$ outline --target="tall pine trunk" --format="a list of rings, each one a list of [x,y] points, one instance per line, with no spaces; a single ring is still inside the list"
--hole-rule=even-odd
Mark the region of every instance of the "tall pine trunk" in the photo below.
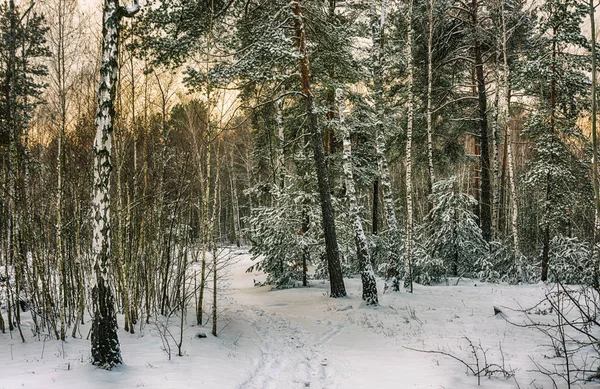
[[[480,158],[481,180],[480,185],[481,189],[480,198],[480,223],[484,240],[488,242],[491,240],[492,216],[492,189],[491,185],[489,141],[488,130],[486,85],[485,80],[482,49],[482,44],[478,36],[478,28],[480,23],[478,15],[478,0],[472,0],[472,24],[475,36],[473,49],[474,51],[474,61],[477,90],[478,105],[477,109],[480,134]]]
[[[310,78],[310,68],[308,56],[306,49],[306,34],[300,0],[292,3],[295,18],[296,45],[299,52],[299,67],[308,120],[309,132],[313,146],[314,157],[322,212],[322,220],[325,238],[327,260],[330,282],[330,296],[335,298],[347,296],[341,267],[330,187],[327,171],[323,143],[323,135],[319,127]]]
[[[548,276],[549,258],[550,232],[550,223],[549,216],[551,211],[550,208],[552,193],[552,177],[549,170],[546,176],[545,208],[544,213],[545,218],[544,223],[542,255],[541,266],[541,281],[546,281]],[[552,34],[552,51],[551,80],[550,103],[550,121],[551,147],[555,146],[554,145],[556,114],[557,82],[556,66],[557,46],[557,33],[555,27]],[[550,154],[549,164],[551,165],[553,161],[552,154]]]

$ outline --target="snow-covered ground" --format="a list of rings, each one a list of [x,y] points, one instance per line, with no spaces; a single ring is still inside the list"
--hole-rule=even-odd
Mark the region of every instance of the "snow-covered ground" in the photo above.
[[[546,289],[544,285],[515,286],[485,284],[465,279],[457,286],[416,286],[413,294],[387,292],[383,294],[383,280],[378,284],[381,306],[374,308],[364,306],[360,299],[360,278],[345,279],[349,297],[341,299],[327,298],[327,282],[313,281],[312,287],[273,291],[268,287],[254,287],[254,280],[264,280],[264,275],[244,273],[252,261],[245,250],[237,250],[230,255],[236,259],[230,268],[229,289],[223,293],[218,337],[211,337],[209,328],[193,326],[194,313],[190,308],[184,336],[183,357],[173,356],[169,362],[156,326],[150,324],[133,334],[119,330],[124,365],[110,372],[91,367],[89,342],[86,338],[89,326],[82,328],[83,339],[69,339],[64,343],[53,340],[39,341],[26,332],[27,342],[21,344],[17,333],[0,335],[0,388],[177,388],[238,389],[337,388],[351,389],[458,388],[477,388],[477,379],[458,361],[438,353],[425,353],[414,350],[444,351],[474,366],[475,362],[469,340],[474,344],[482,366],[484,349],[487,361],[516,372],[511,379],[481,377],[481,388],[552,388],[550,381],[535,371],[533,360],[550,364],[547,338],[537,330],[515,327],[494,312],[494,306],[501,308],[508,319],[522,323],[523,315],[507,308],[529,307],[542,300]],[[209,336],[201,340],[194,335],[203,331]],[[177,332],[178,320],[172,319],[172,331]]]

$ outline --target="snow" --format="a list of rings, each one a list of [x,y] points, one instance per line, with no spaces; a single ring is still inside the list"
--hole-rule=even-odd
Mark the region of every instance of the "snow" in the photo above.
[[[124,365],[108,372],[90,365],[90,345],[88,340],[89,322],[81,330],[82,339],[70,338],[65,342],[32,338],[30,329],[24,328],[27,343],[21,344],[17,332],[0,334],[0,388],[225,388],[253,389],[284,388],[477,388],[477,378],[467,374],[465,366],[449,357],[415,351],[409,349],[449,352],[469,363],[474,362],[466,337],[487,351],[488,362],[502,363],[501,347],[507,369],[516,369],[516,376],[510,379],[481,377],[481,388],[517,388],[516,378],[521,388],[537,387],[552,388],[550,382],[534,369],[532,359],[547,364],[547,339],[538,331],[513,326],[500,316],[504,315],[511,321],[522,322],[522,314],[508,308],[532,306],[542,299],[547,288],[544,284],[518,286],[485,284],[470,280],[461,280],[457,286],[415,286],[414,294],[387,292],[380,295],[380,307],[366,307],[361,301],[360,277],[345,279],[349,297],[334,300],[327,296],[328,282],[314,280],[311,287],[272,291],[268,286],[254,287],[254,280],[264,281],[264,274],[244,272],[252,263],[246,250],[232,249],[231,254],[236,261],[229,268],[229,287],[222,295],[218,338],[210,335],[210,322],[204,329],[194,326],[194,309],[189,309],[183,344],[184,357],[177,357],[174,344],[171,361],[163,350],[157,327],[151,323],[132,335],[119,329]],[[178,335],[179,318],[170,318],[171,330]],[[209,336],[201,340],[194,335],[202,331]],[[494,316],[494,307],[499,307],[504,314]],[[378,290],[384,291],[383,280],[378,280]]]

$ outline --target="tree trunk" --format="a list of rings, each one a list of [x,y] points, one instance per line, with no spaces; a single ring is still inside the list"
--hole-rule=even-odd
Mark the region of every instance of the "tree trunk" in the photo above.
[[[599,283],[598,276],[598,260],[599,252],[598,241],[600,237],[600,192],[598,178],[598,156],[597,135],[596,131],[597,127],[597,98],[596,93],[597,85],[596,72],[597,68],[596,55],[596,42],[595,19],[595,9],[593,0],[589,0],[589,4],[591,36],[592,68],[592,91],[591,89],[592,107],[592,141],[593,147],[592,180],[594,192],[595,208],[594,226],[593,247],[594,285],[597,289]]]
[[[239,211],[239,202],[237,192],[237,184],[235,176],[235,170],[233,154],[234,153],[230,153],[230,183],[232,191],[231,196],[232,194],[232,217],[234,234],[235,236],[236,246],[239,247],[241,246],[241,233]]]
[[[548,276],[549,256],[550,230],[550,221],[548,217],[550,213],[550,208],[552,193],[552,176],[548,170],[546,184],[545,213],[543,244],[541,266],[541,281],[546,281]],[[550,103],[550,119],[551,147],[553,147],[553,144],[555,132],[556,86],[556,57],[557,53],[556,32],[556,28],[554,28],[552,36],[553,43],[552,46],[551,88]],[[550,166],[552,163],[552,154],[550,154]]]
[[[203,307],[204,293],[206,278],[206,257],[210,226],[209,228],[210,192],[211,168],[211,153],[210,132],[207,132],[206,171],[206,173],[204,181],[206,185],[204,199],[204,210],[202,213],[203,230],[202,243],[202,253],[201,276],[199,290],[199,295],[196,308],[197,325],[202,325],[203,317]],[[210,122],[208,125],[208,130],[210,130]]]
[[[308,270],[307,266],[310,261],[310,253],[309,248],[304,239],[305,234],[309,231],[310,221],[309,216],[306,210],[305,205],[303,205],[302,212],[301,238],[302,256],[302,286],[308,286],[307,275]]]
[[[285,155],[284,153],[285,137],[283,121],[282,104],[283,103],[282,99],[278,99],[278,100],[275,104],[276,114],[277,136],[278,140],[277,149],[277,173],[279,181],[278,184],[282,190],[284,188],[285,180]]]
[[[58,37],[56,57],[56,64],[60,114],[60,122],[58,130],[57,173],[57,191],[56,212],[57,216],[56,227],[56,245],[58,264],[61,282],[59,288],[60,320],[60,340],[65,340],[66,293],[67,289],[63,241],[63,181],[64,159],[64,141],[66,126],[66,96],[65,73],[65,55],[64,50],[65,44],[64,40],[65,28],[64,24],[65,20],[63,12],[64,8],[62,2],[59,0],[58,7]]]
[[[373,183],[372,216],[372,234],[377,236],[378,232],[379,209],[379,178],[377,177]]]
[[[434,24],[433,16],[434,0],[429,0],[428,19],[429,26],[428,35],[428,69],[427,104],[426,118],[427,126],[426,130],[427,136],[427,147],[428,169],[428,192],[430,195],[433,191],[433,183],[435,182],[433,156],[433,148],[432,135],[433,131],[432,114],[432,95],[433,73],[433,35],[434,29],[433,22]],[[433,205],[431,201],[428,201],[428,212],[431,211]]]
[[[384,127],[385,113],[384,109],[383,88],[383,70],[384,66],[383,59],[384,37],[384,31],[386,19],[386,10],[387,0],[382,0],[380,18],[378,27],[376,24],[373,32],[374,66],[373,72],[374,94],[376,117],[375,142],[379,176],[379,184],[382,194],[383,205],[389,229],[392,235],[397,236],[399,231],[394,205],[389,168],[387,163]],[[394,253],[392,268],[388,270],[388,276],[393,276],[393,290],[398,291],[400,286],[398,269],[399,263],[398,253]]]
[[[93,364],[108,370],[122,363],[120,348],[117,332],[116,313],[109,274],[112,263],[111,256],[110,184],[112,136],[114,116],[114,101],[118,67],[118,42],[121,17],[134,15],[140,9],[137,0],[134,7],[130,8],[119,7],[118,0],[105,0],[103,10],[103,24],[102,59],[97,97],[98,105],[96,116],[96,134],[93,148],[95,157],[94,166],[94,181],[92,205],[93,246],[92,244],[93,266],[95,276],[93,288],[94,306],[94,315],[92,327],[91,348]]]
[[[480,131],[480,154],[481,182],[480,213],[480,223],[484,240],[488,243],[491,239],[492,197],[492,192],[490,176],[490,159],[488,129],[486,88],[483,63],[481,43],[478,37],[477,29],[479,25],[478,14],[478,0],[472,0],[472,20],[474,32],[474,62],[477,87],[478,109],[477,107]]]
[[[498,197],[499,195],[498,204],[497,216],[498,220],[498,228],[497,226],[499,232],[504,232],[506,228],[506,210],[507,206],[506,197],[506,183],[507,169],[508,151],[507,126],[505,126],[504,135],[504,144],[502,161],[502,165],[500,173],[500,179],[498,185]]]
[[[330,296],[335,298],[347,296],[344,283],[339,254],[333,207],[331,197],[331,193],[325,160],[323,144],[323,135],[319,128],[310,79],[310,69],[308,57],[306,50],[306,35],[300,0],[292,3],[293,11],[296,17],[295,21],[296,43],[299,54],[299,67],[303,93],[305,97],[308,120],[309,132],[312,140],[322,213],[322,220],[325,238],[328,267],[330,282]]]
[[[493,111],[491,144],[492,152],[492,160],[493,172],[491,175],[491,188],[493,196],[492,213],[492,228],[493,236],[495,237],[501,229],[500,222],[499,224],[501,211],[500,198],[500,184],[499,153],[499,146],[498,137],[499,131],[500,109],[499,107],[500,101],[501,78],[500,73],[496,67],[495,69],[495,85]],[[497,62],[499,63],[501,50],[497,50],[496,57]]]
[[[393,231],[398,231],[398,227],[391,187],[391,181],[387,159],[385,154],[386,150],[384,128],[383,123],[385,115],[384,109],[383,90],[383,82],[382,78],[383,72],[383,56],[384,34],[386,7],[386,0],[382,0],[381,16],[379,29],[374,34],[373,43],[376,53],[374,75],[375,99],[375,104],[377,116],[376,135],[376,150],[380,179],[380,183],[383,199],[383,203],[389,228]]]
[[[217,302],[218,290],[217,286],[218,282],[218,274],[217,272],[218,268],[217,264],[218,256],[218,252],[214,234],[215,226],[214,210],[213,209],[212,230],[212,258],[213,292],[213,302],[212,323],[212,327],[211,332],[213,336],[217,337],[217,321],[218,313],[217,309],[218,307]],[[219,170],[217,165],[217,171],[215,187],[215,191],[220,192],[219,179]],[[217,197],[215,194],[215,200]]]
[[[506,163],[508,170],[511,207],[511,232],[513,240],[513,257],[517,272],[517,281],[523,281],[524,277],[519,243],[518,224],[518,209],[516,185],[512,147],[512,130],[510,124],[510,101],[511,97],[510,88],[510,69],[508,63],[508,47],[507,43],[508,35],[504,13],[504,2],[501,0],[502,30],[503,72],[502,80],[503,86],[503,96],[505,100],[503,110],[503,122],[505,127]]]
[[[338,103],[340,127],[343,137],[343,167],[345,178],[346,194],[349,204],[349,212],[353,223],[355,240],[357,257],[361,274],[362,288],[362,299],[369,305],[378,305],[378,298],[375,278],[370,258],[368,243],[364,232],[362,220],[360,216],[360,209],[357,198],[353,174],[351,142],[349,130],[345,124],[345,105],[343,99],[343,93],[339,88],[336,92],[336,99]]]
[[[406,202],[407,206],[406,235],[406,251],[404,263],[404,287],[410,287],[410,292],[413,293],[412,270],[413,226],[413,205],[412,198],[413,194],[412,185],[412,148],[413,126],[413,115],[414,105],[413,86],[414,82],[413,71],[413,65],[412,44],[413,36],[412,25],[413,1],[409,0],[408,21],[407,51],[408,73],[408,78],[407,82],[408,92],[408,103],[407,114],[408,118],[407,127],[406,160]]]
[[[14,328],[12,312],[12,302],[10,282],[8,269],[10,265],[14,265],[14,259],[18,249],[15,239],[15,225],[18,225],[17,218],[18,211],[17,210],[18,205],[16,188],[17,182],[17,174],[18,144],[20,137],[17,130],[16,115],[16,93],[15,89],[16,65],[16,36],[17,18],[14,0],[9,0],[9,23],[10,25],[7,38],[8,42],[6,68],[4,78],[4,100],[5,105],[4,120],[9,133],[9,148],[7,170],[8,193],[7,210],[7,243],[5,261],[6,293],[8,327],[11,332]]]

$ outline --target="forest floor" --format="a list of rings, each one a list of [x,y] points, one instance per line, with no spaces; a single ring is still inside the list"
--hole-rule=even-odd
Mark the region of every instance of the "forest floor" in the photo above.
[[[218,337],[210,335],[210,322],[203,328],[194,325],[195,315],[190,308],[184,328],[183,356],[178,358],[176,347],[171,339],[172,356],[170,360],[164,350],[158,326],[151,324],[136,328],[135,335],[119,330],[124,365],[109,372],[90,366],[90,342],[86,338],[90,325],[81,328],[82,339],[69,338],[66,342],[33,338],[30,330],[25,328],[26,343],[21,343],[17,332],[0,334],[0,388],[130,388],[285,389],[290,388],[343,389],[476,388],[479,382],[462,362],[437,352],[452,354],[477,370],[475,356],[469,342],[473,344],[480,366],[496,364],[515,374],[507,379],[500,374],[481,378],[481,388],[553,388],[551,381],[537,370],[534,362],[549,367],[562,360],[551,358],[550,341],[538,330],[514,326],[504,319],[521,324],[526,320],[525,314],[511,309],[529,308],[542,300],[549,285],[498,285],[463,279],[456,285],[416,286],[413,294],[387,292],[382,294],[384,281],[378,283],[381,306],[374,308],[365,306],[360,299],[360,277],[345,280],[349,298],[333,299],[327,297],[328,282],[313,281],[310,287],[274,291],[269,286],[255,287],[253,282],[264,280],[264,274],[244,272],[252,262],[246,250],[231,250],[226,290],[221,293]],[[529,318],[549,322],[554,318],[541,306],[530,311]],[[178,318],[172,317],[168,325],[175,339],[179,337]],[[196,338],[199,332],[207,333],[207,339]],[[504,312],[495,316],[494,307]],[[598,387],[588,384],[583,387]]]

